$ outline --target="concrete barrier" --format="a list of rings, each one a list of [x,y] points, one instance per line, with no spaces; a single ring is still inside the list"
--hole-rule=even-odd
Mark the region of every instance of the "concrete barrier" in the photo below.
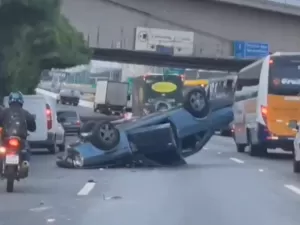
[[[37,89],[35,90],[37,94],[41,94],[44,95],[57,99],[58,95],[58,94],[45,90],[39,88],[35,88]],[[93,102],[89,101],[81,100],[79,102],[79,106],[90,108],[93,108]]]

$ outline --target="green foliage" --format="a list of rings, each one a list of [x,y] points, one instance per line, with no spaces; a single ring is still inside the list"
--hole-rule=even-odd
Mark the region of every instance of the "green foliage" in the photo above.
[[[88,63],[91,53],[86,44],[82,35],[73,28],[65,17],[60,14],[60,0],[2,0],[2,5],[0,5],[0,79],[0,91],[2,95],[13,90],[20,90],[24,93],[32,93],[39,81],[41,70],[54,67],[61,68],[72,66],[78,64]]]

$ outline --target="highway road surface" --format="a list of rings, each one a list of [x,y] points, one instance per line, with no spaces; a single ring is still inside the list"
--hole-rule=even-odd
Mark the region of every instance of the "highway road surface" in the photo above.
[[[32,157],[30,177],[16,184],[15,193],[5,193],[5,182],[0,180],[0,225],[41,225],[45,224],[74,225],[218,225],[300,225],[300,176],[292,173],[291,155],[287,154],[272,153],[268,158],[254,158],[244,154],[237,153],[231,138],[215,136],[208,144],[203,151],[189,158],[187,166],[167,169],[112,169],[78,170],[62,169],[55,166],[55,156],[47,154],[46,151],[41,150]],[[77,108],[83,113],[89,113],[89,109]],[[74,141],[75,137],[69,137],[68,142]]]

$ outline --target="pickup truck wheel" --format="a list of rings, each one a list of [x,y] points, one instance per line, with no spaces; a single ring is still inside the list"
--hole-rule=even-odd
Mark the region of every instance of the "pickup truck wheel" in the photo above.
[[[186,94],[184,100],[183,105],[186,110],[195,117],[198,118],[202,118],[206,117],[209,113],[210,108],[209,105],[208,98],[207,98],[205,89],[199,87],[191,90]]]
[[[119,131],[112,123],[108,122],[98,122],[94,127],[92,131],[91,138],[91,143],[96,147],[102,150],[110,150],[117,146],[119,144],[120,140],[120,133]]]

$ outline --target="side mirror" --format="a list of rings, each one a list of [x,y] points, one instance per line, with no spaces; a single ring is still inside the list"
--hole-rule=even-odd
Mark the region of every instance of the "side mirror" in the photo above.
[[[297,131],[298,129],[299,131],[299,126],[297,122],[298,121],[290,121],[288,125],[288,127],[292,129]]]

